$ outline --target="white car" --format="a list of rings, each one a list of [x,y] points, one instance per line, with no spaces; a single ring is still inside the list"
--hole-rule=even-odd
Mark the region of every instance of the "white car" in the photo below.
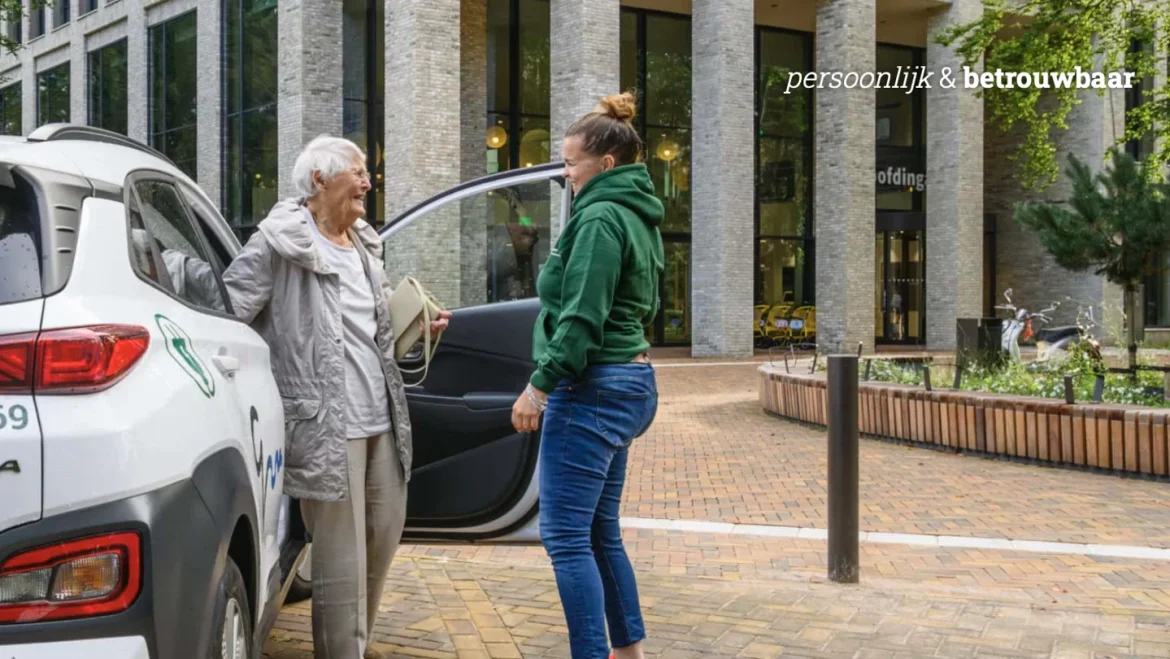
[[[124,136],[84,126],[56,124],[41,127],[27,137],[0,138],[0,653],[5,659],[86,658],[257,657],[309,549],[298,506],[283,496],[284,426],[280,395],[271,374],[268,347],[253,330],[233,316],[220,276],[240,244],[207,195],[164,156]],[[532,298],[457,308],[423,385],[408,387],[415,453],[404,542],[537,543],[537,434],[518,434],[511,428],[511,406],[531,374],[531,332],[539,304]],[[568,209],[568,192],[555,164],[481,178],[440,195],[386,224],[385,236],[435,212],[463,208],[506,217],[526,195],[531,209],[561,196],[561,217]]]

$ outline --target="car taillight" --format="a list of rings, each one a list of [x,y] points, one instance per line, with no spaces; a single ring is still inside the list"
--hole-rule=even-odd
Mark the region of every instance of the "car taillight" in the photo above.
[[[0,392],[11,392],[56,394],[90,393],[110,387],[127,374],[148,348],[150,339],[149,331],[140,326],[98,325],[0,337]]]
[[[141,537],[135,532],[120,532],[65,542],[28,551],[9,558],[0,568],[0,623],[24,623],[113,614],[125,610],[136,600],[141,591],[142,579]]]
[[[37,333],[27,333],[0,337],[0,393],[9,393],[13,392],[30,393],[32,389],[33,377],[34,353]]]

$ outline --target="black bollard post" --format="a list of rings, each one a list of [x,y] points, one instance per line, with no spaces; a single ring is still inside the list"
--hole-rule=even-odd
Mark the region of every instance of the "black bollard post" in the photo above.
[[[1093,401],[1096,403],[1101,403],[1103,399],[1103,394],[1105,379],[1103,374],[1097,374],[1095,380],[1093,394]]]
[[[855,355],[831,355],[828,359],[827,386],[827,401],[829,417],[828,433],[828,576],[831,581],[842,583],[857,583],[859,579],[859,499],[858,475],[859,427],[858,402],[858,361]]]
[[[1075,400],[1073,384],[1073,378],[1070,376],[1064,376],[1064,388],[1065,402],[1068,404],[1073,404]]]
[[[927,392],[932,391],[932,387],[930,370],[930,366],[928,365],[923,367],[923,381],[924,387]]]
[[[961,389],[962,376],[963,372],[963,368],[961,364],[956,366],[955,375],[953,387],[956,391]]]
[[[870,380],[870,376],[872,363],[872,359],[867,359],[865,363],[865,367],[864,378],[865,382]]]

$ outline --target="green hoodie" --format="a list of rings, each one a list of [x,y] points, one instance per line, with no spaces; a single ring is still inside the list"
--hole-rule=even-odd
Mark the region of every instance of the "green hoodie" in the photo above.
[[[658,286],[664,267],[664,252],[659,227],[664,215],[664,206],[654,194],[653,184],[645,165],[640,163],[615,167],[590,179],[574,198],[571,214],[539,277],[536,290],[543,305],[534,330],[534,358],[537,366],[530,383],[542,392],[551,392],[562,378],[580,381],[588,365],[627,362],[649,349],[643,330],[657,314]]]

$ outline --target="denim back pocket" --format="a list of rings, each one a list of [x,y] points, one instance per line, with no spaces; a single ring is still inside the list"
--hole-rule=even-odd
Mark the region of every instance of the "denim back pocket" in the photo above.
[[[597,389],[596,416],[597,429],[606,442],[619,449],[628,447],[634,439],[645,432],[656,409],[657,397],[653,391],[648,391],[637,383],[606,383],[605,387]]]

